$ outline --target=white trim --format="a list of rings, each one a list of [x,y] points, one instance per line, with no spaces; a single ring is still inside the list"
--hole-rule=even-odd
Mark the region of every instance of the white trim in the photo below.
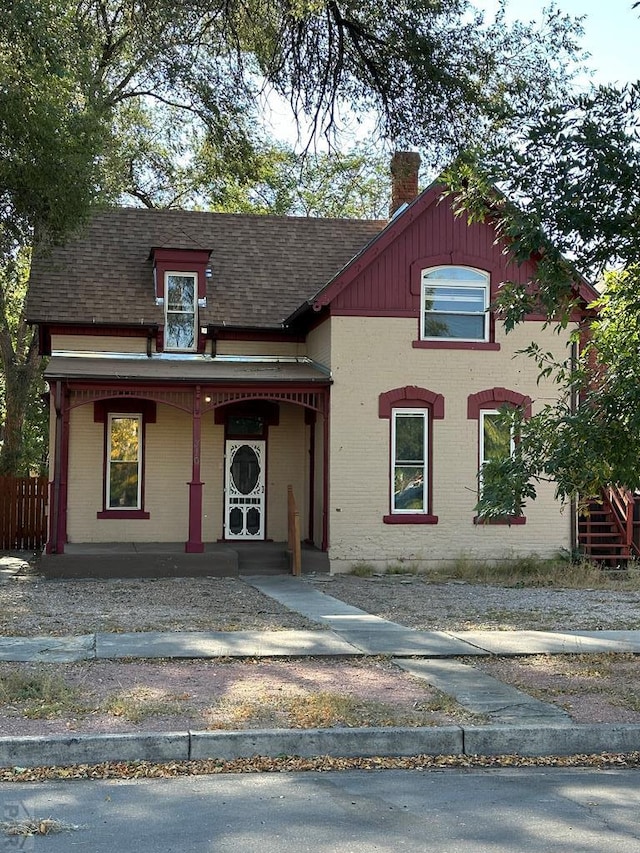
[[[429,470],[428,466],[429,434],[429,410],[416,408],[391,408],[391,447],[390,470],[390,514],[428,514],[429,508]],[[420,416],[423,420],[423,449],[421,462],[423,471],[423,505],[422,509],[409,508],[405,509],[398,509],[395,505],[395,475],[396,467],[401,466],[402,462],[396,462],[396,428],[397,418],[404,416]],[[407,464],[419,464],[419,460],[412,460]]]
[[[485,451],[485,429],[484,431],[485,421],[487,416],[496,416],[502,414],[502,411],[497,409],[481,409],[479,413],[479,459],[478,482],[478,492],[480,496],[482,492],[483,468],[487,461]],[[512,427],[510,433],[510,455],[513,455],[515,448],[515,439]]]
[[[498,409],[481,409],[479,421],[480,425],[479,444],[480,468],[487,462],[485,451],[485,443],[484,424],[487,416],[493,417],[501,415],[503,412]],[[510,434],[510,455],[513,455],[515,447],[515,440],[513,430],[511,427]]]
[[[164,311],[165,323],[164,346],[166,350],[173,351],[192,352],[197,350],[198,340],[198,274],[194,271],[189,271],[182,270],[178,271],[165,271],[164,286]],[[169,277],[192,278],[194,286],[192,311],[170,311],[169,306],[168,283]],[[168,338],[167,331],[169,324],[169,314],[174,315],[193,315],[193,345],[189,347],[172,346],[168,344]]]
[[[423,269],[421,273],[420,308],[420,340],[429,341],[479,342],[488,342],[490,334],[489,313],[490,276],[487,271],[476,268],[457,264],[448,266],[441,265]],[[482,313],[483,325],[483,337],[456,337],[430,336],[425,334],[425,322],[426,318],[425,303],[425,292],[427,287],[432,288],[444,286],[451,288],[478,288],[484,290],[484,307],[482,312],[473,312],[466,311],[454,312],[432,312],[435,318],[441,313],[446,314],[456,314],[460,316],[479,317]],[[482,277],[484,281],[469,281],[443,278],[434,280],[430,282],[425,279],[428,275],[438,270],[450,270],[467,270]]]
[[[143,414],[110,412],[108,415],[107,425],[106,468],[106,479],[105,488],[106,492],[105,501],[105,510],[112,510],[135,511],[142,509],[142,502],[141,498],[142,486],[142,465],[143,443],[142,437],[143,427]],[[114,419],[125,419],[136,420],[138,424],[137,483],[136,506],[129,506],[111,505],[111,495],[110,491],[111,481],[111,467],[112,463],[111,456],[112,423]]]

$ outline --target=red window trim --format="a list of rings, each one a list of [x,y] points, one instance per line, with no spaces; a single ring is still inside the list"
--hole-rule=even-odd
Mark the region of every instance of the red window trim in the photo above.
[[[431,512],[433,485],[433,421],[444,418],[444,396],[419,386],[404,386],[379,394],[379,418],[390,420],[389,441],[388,472],[391,477],[393,458],[391,420],[394,410],[403,409],[424,409],[430,414],[427,420],[428,432],[426,499],[427,512],[422,513],[393,513],[389,496],[389,513],[385,514],[382,519],[384,524],[420,524],[438,524],[438,517]],[[392,490],[389,482],[389,495]]]
[[[495,342],[495,313],[489,309],[488,316],[488,341],[423,340],[420,336],[420,330],[422,326],[422,275],[425,270],[437,267],[463,267],[473,269],[485,274],[488,279],[488,303],[490,307],[497,293],[497,284],[501,279],[503,272],[491,264],[490,260],[484,257],[469,255],[454,249],[452,252],[418,258],[411,264],[410,273],[410,291],[413,295],[418,297],[418,338],[412,342],[412,347],[419,349],[440,349],[488,351],[500,351],[500,344]]]
[[[127,397],[120,398],[114,397],[94,402],[94,422],[107,423],[109,414],[116,412],[126,414],[142,414],[144,424],[156,422],[156,404],[154,401]]]
[[[418,349],[436,349],[488,351],[500,351],[502,345],[494,341],[483,342],[463,341],[457,342],[453,341],[419,340],[413,340],[412,347]]]
[[[141,509],[133,510],[106,509],[101,511],[97,512],[96,517],[99,519],[150,519],[150,513]]]
[[[484,409],[496,409],[506,404],[515,407],[521,407],[525,418],[530,418],[532,411],[532,402],[531,398],[518,392],[501,387],[494,387],[468,396],[467,409],[467,419],[480,420],[480,411]]]
[[[474,517],[473,522],[476,525],[487,525],[491,526],[496,525],[498,526],[503,525],[512,526],[523,525],[527,522],[526,516],[516,516],[511,515],[507,516],[491,519],[484,519],[477,516]]]
[[[155,287],[155,297],[164,299],[165,283],[165,274],[170,271],[179,274],[197,274],[197,299],[206,298],[206,269],[210,255],[210,250],[194,250],[163,248],[153,248],[152,253],[154,265]]]
[[[145,510],[146,452],[146,424],[156,422],[156,405],[155,401],[131,398],[119,398],[115,397],[94,402],[94,422],[104,423],[103,440],[103,471],[102,494],[102,510],[97,511],[96,515],[97,519],[110,519],[145,520],[150,518],[150,513]],[[106,487],[109,414],[123,414],[140,415],[142,419],[141,447],[142,451],[141,482],[140,495],[141,507],[134,509],[118,509],[106,506]]]
[[[444,419],[444,395],[417,386],[404,386],[379,394],[379,418],[390,419],[392,410],[396,408],[430,408],[432,419]]]
[[[506,405],[521,408],[525,418],[531,418],[532,404],[531,398],[518,392],[501,387],[494,387],[468,396],[467,407],[467,418],[480,421],[480,415],[483,410],[494,410]],[[497,525],[526,525],[526,515],[518,516],[510,515],[492,519],[483,519],[475,515],[472,522],[476,525],[486,525],[490,526]],[[480,442],[478,433],[478,470],[480,465]]]
[[[418,524],[429,525],[438,524],[439,519],[436,515],[419,513],[411,514],[407,513],[401,514],[397,513],[383,516],[383,524]]]

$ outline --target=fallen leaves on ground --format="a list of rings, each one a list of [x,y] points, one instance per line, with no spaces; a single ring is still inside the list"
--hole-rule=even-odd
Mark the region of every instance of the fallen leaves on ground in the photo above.
[[[307,771],[330,772],[349,770],[423,770],[443,768],[501,768],[542,766],[555,767],[640,768],[640,752],[531,757],[512,754],[497,756],[420,755],[405,757],[341,757],[321,756],[313,757],[285,756],[273,757],[257,756],[226,761],[217,759],[164,763],[138,762],[113,762],[90,765],[0,768],[0,782],[38,782],[63,779],[123,779],[156,778],[234,773],[303,772]]]
[[[0,831],[7,836],[15,836],[30,837],[38,835],[42,836],[64,832],[78,830],[78,826],[49,818],[44,819],[33,819],[14,821],[8,821],[0,822]]]

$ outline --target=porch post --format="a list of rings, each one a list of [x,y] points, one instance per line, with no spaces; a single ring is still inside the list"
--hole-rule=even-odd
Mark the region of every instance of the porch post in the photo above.
[[[185,545],[185,553],[201,553],[205,550],[202,540],[202,498],[203,484],[200,479],[201,429],[201,387],[197,385],[194,392],[194,399],[192,427],[193,437],[192,462],[192,478],[189,484],[189,538]]]
[[[323,496],[322,519],[322,542],[321,547],[322,551],[327,551],[329,543],[329,417],[330,403],[329,390],[325,388],[324,395],[323,420]]]
[[[54,477],[50,485],[48,536],[46,552],[50,554],[59,554],[64,553],[64,545],[66,541],[67,496],[68,463],[69,453],[69,416],[68,395],[66,386],[58,379],[54,392],[54,404],[56,415],[55,440]]]
[[[309,438],[309,468],[308,529],[308,542],[314,543],[315,503],[315,493],[316,461],[315,457],[316,453],[316,412],[305,408],[305,421],[310,425]]]

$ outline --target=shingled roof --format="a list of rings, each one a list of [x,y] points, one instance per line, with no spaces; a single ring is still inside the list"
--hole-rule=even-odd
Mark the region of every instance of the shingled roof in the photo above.
[[[330,280],[384,228],[385,222],[366,220],[348,220],[223,214],[189,211],[124,208],[97,212],[81,235],[33,260],[27,310],[28,321],[35,323],[86,324],[150,324],[163,322],[162,308],[156,307],[150,253],[153,247],[210,249],[212,277],[207,282],[207,308],[201,311],[200,322],[237,326],[275,328]]]

